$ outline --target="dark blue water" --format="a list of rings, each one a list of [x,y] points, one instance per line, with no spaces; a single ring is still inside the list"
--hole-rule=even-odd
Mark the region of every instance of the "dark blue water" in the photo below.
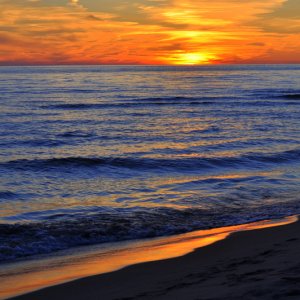
[[[300,210],[300,66],[293,65],[267,66],[158,67],[81,66],[75,67],[0,67],[0,98],[1,104],[0,139],[0,262],[82,245],[157,236],[297,214]]]

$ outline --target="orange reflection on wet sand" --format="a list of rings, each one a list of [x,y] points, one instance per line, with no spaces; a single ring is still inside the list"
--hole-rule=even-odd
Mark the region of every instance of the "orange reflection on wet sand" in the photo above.
[[[101,246],[79,248],[71,250],[77,254],[65,252],[62,256],[19,263],[4,266],[0,272],[1,282],[0,299],[3,299],[35,290],[92,275],[105,273],[117,270],[127,266],[139,263],[154,261],[182,256],[192,251],[197,248],[203,247],[225,238],[232,233],[240,231],[259,229],[284,225],[296,222],[298,218],[297,215],[280,220],[266,221],[206,230],[201,230],[169,237],[158,238],[149,240],[119,243],[107,247]]]

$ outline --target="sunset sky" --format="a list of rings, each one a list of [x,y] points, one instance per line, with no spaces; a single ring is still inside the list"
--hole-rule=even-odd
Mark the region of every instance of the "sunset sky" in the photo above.
[[[0,65],[11,64],[196,64],[219,63],[300,63],[300,0],[156,0],[22,0],[0,0]]]

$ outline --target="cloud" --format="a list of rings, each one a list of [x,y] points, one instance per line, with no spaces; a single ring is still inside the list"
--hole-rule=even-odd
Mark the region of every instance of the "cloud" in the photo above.
[[[298,0],[289,0],[283,3],[283,4],[272,12],[268,14],[264,15],[270,18],[283,18],[288,20],[292,19],[296,19],[299,20],[300,18],[300,1]]]
[[[265,46],[265,43],[261,42],[252,42],[254,43],[249,43],[250,46],[254,46],[261,47]]]
[[[271,12],[260,14],[258,19],[255,23],[255,25],[260,27],[264,31],[272,33],[285,34],[296,34],[300,32],[300,0],[289,0],[284,2],[279,6]]]
[[[41,63],[117,63],[156,63],[239,62],[246,62],[258,57],[271,61],[271,55],[278,61],[283,60],[291,53],[291,49],[300,56],[300,26],[296,11],[299,12],[300,0],[251,0],[247,1],[229,0],[133,0],[127,2],[121,0],[0,0],[0,31],[3,35],[0,47],[2,64],[11,60]]]

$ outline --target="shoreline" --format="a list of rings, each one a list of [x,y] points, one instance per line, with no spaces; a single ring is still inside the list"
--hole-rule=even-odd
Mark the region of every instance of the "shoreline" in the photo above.
[[[24,290],[20,289],[19,293],[15,293],[1,298],[4,299],[18,299],[22,300],[31,299],[66,299],[69,293],[76,293],[71,298],[78,299],[97,299],[101,294],[101,299],[117,299],[127,297],[132,294],[150,291],[154,292],[157,288],[157,284],[170,277],[177,275],[177,277],[185,274],[189,277],[190,273],[196,264],[207,262],[210,264],[204,264],[206,269],[215,264],[214,256],[221,258],[225,248],[233,242],[230,241],[241,238],[241,240],[234,243],[240,247],[241,252],[245,251],[243,241],[243,235],[252,235],[251,242],[257,236],[264,235],[263,232],[270,230],[274,239],[276,239],[276,232],[288,227],[300,227],[299,222],[294,223],[298,218],[295,216],[281,220],[274,221],[266,221],[195,232],[166,238],[161,238],[135,245],[135,248],[128,248],[115,250],[114,265],[108,266],[111,268],[103,272],[96,269],[89,273],[75,274],[79,271],[66,266],[61,266],[60,271],[64,271],[65,278],[61,278],[60,281],[51,280],[49,273],[36,274],[30,279],[29,286],[31,289]],[[99,261],[99,257],[91,261],[91,256],[85,261],[83,260],[79,266],[91,269],[95,267],[96,261],[101,267],[104,260]],[[33,281],[41,276],[42,274],[48,284],[40,282],[40,286]],[[116,286],[120,287],[118,290],[120,294],[113,294]],[[50,268],[52,275],[59,270]],[[174,278],[169,280],[175,283],[179,278]],[[195,262],[189,258],[195,256]],[[187,268],[186,263],[190,264],[191,268]],[[173,269],[177,270],[175,273],[169,271]],[[22,294],[14,298],[10,298],[18,294]],[[233,258],[232,257],[227,259],[230,262]],[[266,229],[261,229],[265,227],[273,227]],[[136,279],[141,282],[136,284]],[[153,273],[153,267],[157,271]],[[15,278],[20,282],[21,278]],[[147,282],[147,285],[143,284],[143,281]],[[183,269],[178,273],[178,269]],[[104,259],[107,260],[104,253]]]

